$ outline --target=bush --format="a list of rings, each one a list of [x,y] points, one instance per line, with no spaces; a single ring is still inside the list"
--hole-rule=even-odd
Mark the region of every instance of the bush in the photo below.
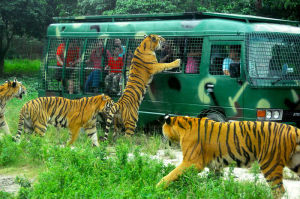
[[[21,148],[14,142],[13,141],[11,136],[10,135],[6,135],[8,136],[4,136],[1,140],[0,138],[0,166],[5,166],[14,163],[19,159],[21,152]]]

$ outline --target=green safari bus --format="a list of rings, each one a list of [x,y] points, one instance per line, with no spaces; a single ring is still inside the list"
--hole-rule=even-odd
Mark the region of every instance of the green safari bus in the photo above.
[[[161,62],[170,62],[179,58],[183,61],[179,68],[157,74],[149,86],[139,111],[139,125],[154,125],[160,116],[167,114],[196,116],[205,115],[218,121],[239,120],[264,120],[293,123],[300,126],[300,31],[299,22],[244,15],[209,13],[196,13],[137,15],[96,16],[55,18],[56,22],[48,27],[41,68],[39,87],[39,96],[61,96],[69,98],[77,98],[105,93],[118,100],[125,86],[133,52],[143,39],[144,35],[155,34],[163,36],[167,41],[162,50],[156,52],[157,60]]]

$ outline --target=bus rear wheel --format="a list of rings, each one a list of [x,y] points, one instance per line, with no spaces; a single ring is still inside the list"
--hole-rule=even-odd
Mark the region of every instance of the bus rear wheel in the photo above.
[[[226,118],[225,117],[222,113],[215,111],[214,112],[210,112],[202,113],[198,116],[202,117],[206,117],[215,121],[220,122],[226,122]]]

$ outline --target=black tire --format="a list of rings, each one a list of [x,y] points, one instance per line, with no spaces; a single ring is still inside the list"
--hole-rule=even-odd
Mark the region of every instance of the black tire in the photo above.
[[[226,118],[225,117],[222,113],[214,112],[208,112],[206,115],[206,117],[215,121],[220,122],[226,122]]]

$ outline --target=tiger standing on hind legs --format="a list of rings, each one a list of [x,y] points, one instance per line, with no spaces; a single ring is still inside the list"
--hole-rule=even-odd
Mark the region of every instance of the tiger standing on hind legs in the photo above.
[[[171,117],[167,115],[163,127],[163,133],[165,137],[172,141],[180,143],[181,150],[183,154],[183,159],[182,163],[161,180],[156,187],[163,185],[166,187],[173,181],[177,179],[188,167],[195,166],[198,171],[202,171],[206,166],[217,170],[236,161],[237,167],[250,166],[253,161],[257,160],[261,171],[269,184],[273,190],[273,197],[280,198],[285,191],[283,184],[283,168],[286,166],[300,177],[300,129],[290,125],[279,123],[264,121],[249,121],[217,122],[207,118],[177,117]]]
[[[0,132],[4,131],[5,134],[11,134],[4,115],[7,102],[14,97],[17,98],[22,99],[23,95],[26,93],[26,89],[22,84],[20,81],[19,83],[16,79],[12,82],[8,80],[4,84],[0,85]],[[0,134],[0,138],[1,137],[4,135]]]
[[[169,70],[180,66],[181,61],[182,60],[178,59],[170,63],[158,63],[156,56],[155,51],[161,49],[166,40],[162,37],[158,35],[150,34],[149,36],[145,36],[144,40],[141,43],[136,49],[133,57],[131,63],[128,80],[126,86],[122,95],[116,103],[112,107],[107,117],[106,121],[106,125],[105,134],[102,140],[107,140],[111,124],[116,114],[118,114],[118,118],[121,118],[121,121],[120,121],[125,129],[125,134],[129,136],[133,135],[135,130],[138,119],[138,110],[141,103],[146,92],[146,90],[154,75],[161,72],[165,70]]]

